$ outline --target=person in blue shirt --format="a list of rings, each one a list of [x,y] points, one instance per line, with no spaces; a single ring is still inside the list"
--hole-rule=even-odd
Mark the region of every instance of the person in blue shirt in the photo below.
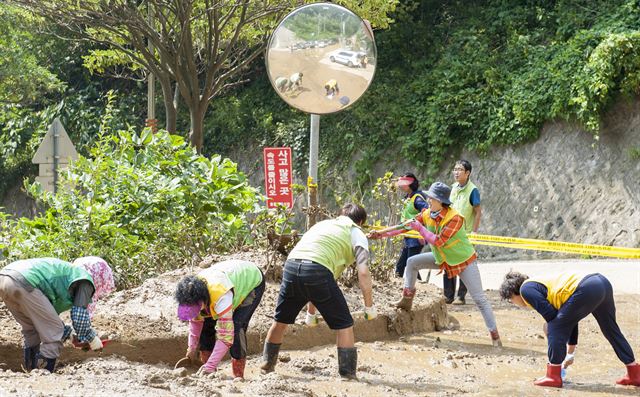
[[[470,162],[466,160],[459,160],[454,164],[453,174],[456,182],[452,186],[451,197],[452,207],[458,211],[464,218],[464,227],[467,234],[476,233],[480,225],[481,213],[481,205],[480,192],[474,183],[470,181],[472,166]],[[446,274],[443,277],[443,288],[445,299],[447,304],[464,305],[467,289],[462,280],[460,280],[457,296],[456,295],[456,284],[457,276],[449,279]]]
[[[401,217],[402,222],[415,218],[417,214],[421,213],[423,209],[428,208],[424,194],[419,188],[419,181],[413,173],[405,173],[397,180],[397,186],[404,194],[404,205]],[[395,273],[396,277],[402,278],[403,277],[408,258],[421,253],[425,243],[421,239],[415,238],[405,238],[403,248],[396,264]]]

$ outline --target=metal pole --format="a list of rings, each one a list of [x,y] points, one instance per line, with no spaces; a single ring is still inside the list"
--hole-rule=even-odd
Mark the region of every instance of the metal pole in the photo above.
[[[157,127],[156,117],[155,112],[155,76],[150,69],[148,72],[148,99],[147,120],[146,125],[151,128],[154,133]],[[148,1],[148,20],[149,24],[153,29],[153,9],[152,4]],[[148,49],[151,54],[155,53],[154,52],[154,47],[152,41],[148,38]]]
[[[318,203],[317,185],[318,181],[318,164],[319,142],[320,116],[312,113],[310,120],[310,142],[309,165],[308,192],[308,203],[307,228],[309,228],[315,224],[317,220],[317,215],[315,211],[317,207]]]
[[[55,195],[57,192],[58,172],[59,162],[59,138],[60,134],[59,129],[59,123],[56,123],[54,119],[53,127],[54,125],[53,136],[53,191]]]

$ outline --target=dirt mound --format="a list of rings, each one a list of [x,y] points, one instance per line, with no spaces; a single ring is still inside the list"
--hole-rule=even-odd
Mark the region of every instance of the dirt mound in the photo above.
[[[176,284],[183,276],[198,272],[200,267],[178,269],[148,280],[137,288],[116,292],[99,303],[93,322],[95,328],[103,335],[107,335],[116,341],[106,347],[104,354],[117,354],[133,361],[148,363],[173,363],[183,357],[186,349],[188,326],[177,319],[175,302],[173,296]],[[391,306],[390,302],[398,298],[402,287],[400,279],[395,279],[387,283],[374,285],[374,303],[380,315],[376,320],[365,321],[361,314],[364,309],[361,292],[358,288],[344,288],[345,297],[354,316],[356,339],[362,341],[382,340],[417,332],[431,331],[446,326],[446,308],[438,290],[432,285],[421,284],[415,303],[415,309],[410,313],[399,311]],[[247,336],[249,354],[260,353],[267,331],[271,324],[280,284],[267,283],[263,299],[252,318]],[[314,327],[303,326],[304,310],[298,317],[298,325],[291,326],[282,349],[302,349],[335,343],[335,333],[324,324]],[[0,362],[5,363],[7,369],[19,370],[21,353],[21,337],[18,326],[1,303],[0,332],[8,337],[0,341]],[[242,253],[232,256],[219,256],[208,258],[199,266],[206,267],[220,260],[232,259],[249,259],[264,267],[259,253]],[[67,347],[61,357],[61,363],[71,363],[88,358],[87,354]]]

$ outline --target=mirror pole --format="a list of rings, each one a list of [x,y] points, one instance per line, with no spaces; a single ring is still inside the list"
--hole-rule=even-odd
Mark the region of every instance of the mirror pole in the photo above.
[[[308,189],[308,201],[307,224],[307,230],[317,222],[318,190],[318,164],[319,142],[320,116],[315,114],[311,114],[310,121],[310,142],[309,165],[309,169],[307,185]]]

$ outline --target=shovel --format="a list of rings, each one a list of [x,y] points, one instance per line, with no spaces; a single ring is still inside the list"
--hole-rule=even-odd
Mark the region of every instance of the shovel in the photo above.
[[[175,363],[174,369],[183,368],[195,367],[198,365],[194,363],[193,363],[189,357],[184,357],[179,360]]]

